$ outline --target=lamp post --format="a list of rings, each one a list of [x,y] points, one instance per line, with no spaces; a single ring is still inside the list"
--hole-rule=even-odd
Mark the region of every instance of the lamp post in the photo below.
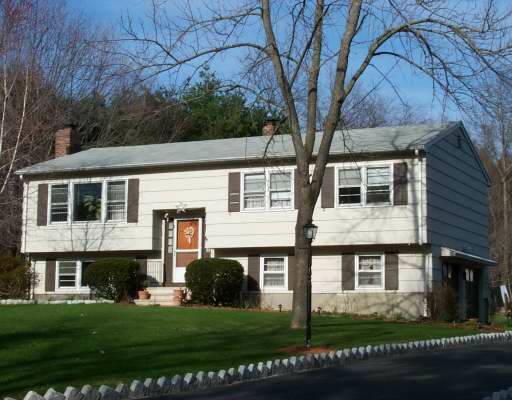
[[[305,345],[308,350],[311,346],[311,324],[312,302],[312,285],[311,281],[312,275],[312,242],[315,238],[318,230],[318,227],[312,223],[308,223],[303,226],[303,230],[305,239],[309,241],[308,263],[307,274],[306,309],[307,316],[306,321]]]

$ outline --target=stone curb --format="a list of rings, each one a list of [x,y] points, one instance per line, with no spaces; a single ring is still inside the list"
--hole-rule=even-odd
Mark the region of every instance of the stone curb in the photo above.
[[[58,304],[114,304],[114,301],[108,300],[31,300],[9,299],[0,299],[0,305],[30,305],[37,304],[39,305]]]
[[[114,388],[104,385],[96,389],[90,385],[83,386],[81,390],[73,387],[67,387],[64,393],[60,393],[51,388],[43,396],[33,391],[29,391],[22,400],[128,400],[155,397],[163,395],[206,389],[241,382],[291,374],[308,370],[324,368],[339,365],[358,360],[363,360],[394,355],[416,353],[437,350],[446,350],[467,345],[505,342],[512,341],[512,330],[501,333],[484,333],[468,336],[416,341],[349,348],[334,351],[297,356],[254,364],[244,365],[227,370],[191,373],[171,377],[148,378],[143,381],[135,380],[129,385],[121,383]],[[497,392],[483,400],[512,400],[512,387],[506,391]],[[8,397],[3,400],[16,400]]]
[[[490,396],[484,398],[481,400],[512,400],[512,387],[510,387],[506,390],[502,390],[498,392],[495,392]]]

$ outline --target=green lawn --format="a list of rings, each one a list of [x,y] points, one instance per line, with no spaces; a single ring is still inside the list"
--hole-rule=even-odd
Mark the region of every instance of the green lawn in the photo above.
[[[177,373],[216,370],[250,362],[264,361],[285,356],[284,348],[302,343],[304,333],[288,329],[289,313],[235,311],[215,309],[151,308],[117,305],[26,305],[20,306],[0,306],[0,397],[11,395],[21,397],[31,388],[42,393],[50,386],[62,391],[68,385],[80,386],[84,384],[114,384],[148,377],[171,376]],[[395,323],[370,319],[353,319],[347,316],[325,316],[313,317],[313,345],[340,348],[360,345],[471,334],[471,330],[433,324]]]

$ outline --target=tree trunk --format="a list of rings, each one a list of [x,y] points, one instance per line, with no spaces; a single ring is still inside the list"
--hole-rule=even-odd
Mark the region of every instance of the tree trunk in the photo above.
[[[315,201],[312,201],[311,187],[307,179],[302,179],[299,177],[300,186],[299,205],[295,229],[295,266],[296,270],[295,277],[293,297],[293,308],[291,326],[292,329],[302,329],[306,327],[307,312],[306,307],[308,286],[307,281],[308,266],[311,249],[311,242],[304,237],[303,226],[312,222],[312,219]]]
[[[507,177],[506,174],[502,181],[503,199],[503,229],[504,227],[503,236],[503,273],[506,274],[505,280],[510,289],[511,283],[512,271],[510,271],[509,260],[509,244],[510,240],[509,238],[508,205],[508,190]]]

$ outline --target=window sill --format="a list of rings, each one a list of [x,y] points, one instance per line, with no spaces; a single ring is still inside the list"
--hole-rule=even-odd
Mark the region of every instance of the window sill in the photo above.
[[[62,294],[90,294],[90,292],[91,292],[89,288],[56,288],[55,291],[55,293]]]
[[[262,209],[241,209],[240,212],[243,213],[247,213],[266,212],[276,212],[291,211],[295,211],[295,209],[294,207],[290,207],[288,208],[282,208]]]
[[[278,293],[284,294],[293,293],[293,291],[287,290],[289,289],[282,287],[284,288],[271,288],[273,289],[267,288],[262,288],[260,291],[261,293],[266,294],[280,294]]]
[[[379,204],[375,203],[377,204],[357,205],[359,204],[349,205],[338,205],[334,208],[341,209],[359,208],[364,209],[379,208],[392,207],[396,207],[392,204],[388,204],[390,203],[384,204],[385,203]],[[327,208],[322,208],[325,209]]]
[[[48,224],[47,226],[65,226],[63,225],[72,226],[89,226],[93,225],[97,226],[104,225],[126,225],[130,224],[126,221],[120,221],[108,221],[104,222],[98,221],[93,221],[85,222],[87,221],[81,222],[83,221],[69,222],[53,222]]]

